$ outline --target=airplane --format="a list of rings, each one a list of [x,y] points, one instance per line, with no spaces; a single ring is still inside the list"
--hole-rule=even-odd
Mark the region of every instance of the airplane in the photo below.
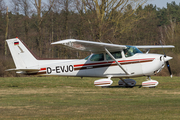
[[[133,87],[136,85],[136,81],[130,78],[143,76],[147,76],[147,80],[141,83],[143,87],[155,87],[158,85],[158,81],[152,80],[150,76],[154,75],[158,73],[163,69],[165,65],[167,65],[169,72],[172,78],[170,66],[168,61],[172,59],[172,57],[161,54],[150,54],[149,50],[153,48],[174,48],[174,45],[140,45],[138,46],[122,45],[107,43],[89,41],[73,39],[68,39],[55,42],[51,43],[53,45],[62,45],[71,49],[83,51],[88,51],[92,53],[84,59],[70,59],[66,60],[58,59],[41,59],[35,56],[25,44],[23,41],[16,37],[16,38],[6,40],[11,54],[16,67],[16,68],[6,70],[8,71],[16,71],[16,73],[28,75],[53,75],[60,76],[83,77],[104,77],[101,79],[94,81],[94,85],[97,86],[106,87],[111,86],[113,82],[110,78],[120,78],[119,83],[118,81],[118,86],[127,87]],[[142,49],[146,50],[146,54],[142,52],[138,49]]]

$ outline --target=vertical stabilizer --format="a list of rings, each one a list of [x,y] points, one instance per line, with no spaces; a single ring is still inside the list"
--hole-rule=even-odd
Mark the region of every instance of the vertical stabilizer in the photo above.
[[[38,65],[38,61],[32,54],[25,45],[22,41],[17,38],[13,38],[15,39],[10,39],[6,40],[12,56],[16,67],[16,69],[23,69],[32,68],[36,66],[37,69]]]

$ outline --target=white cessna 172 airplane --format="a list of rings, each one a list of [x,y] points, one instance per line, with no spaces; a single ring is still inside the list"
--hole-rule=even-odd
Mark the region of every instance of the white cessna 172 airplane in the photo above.
[[[95,86],[110,86],[114,82],[110,79],[113,77],[120,78],[120,81],[118,82],[119,86],[134,87],[136,83],[134,79],[128,79],[132,77],[146,76],[148,77],[147,81],[141,83],[143,87],[154,87],[158,85],[158,81],[150,79],[150,76],[156,74],[162,70],[166,63],[171,76],[172,75],[168,61],[173,58],[168,56],[160,54],[149,54],[149,49],[154,48],[175,48],[171,45],[165,45],[161,46],[157,45],[145,46],[135,46],[121,45],[106,43],[88,41],[72,39],[68,39],[55,42],[51,43],[54,45],[59,44],[78,50],[91,52],[92,54],[85,58],[86,59],[54,60],[38,59],[27,47],[20,39],[16,38],[6,40],[15,64],[16,68],[12,69],[8,69],[7,71],[15,71],[18,73],[29,75],[51,75],[66,76],[89,77],[104,77],[106,78],[94,81]],[[142,53],[138,48],[147,50],[147,53]]]

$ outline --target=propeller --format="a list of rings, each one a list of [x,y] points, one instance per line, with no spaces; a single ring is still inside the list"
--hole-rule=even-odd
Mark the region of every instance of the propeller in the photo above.
[[[160,45],[161,43],[164,54],[164,58],[166,59],[164,59],[166,63],[166,65],[168,69],[171,79],[172,78],[172,74],[171,69],[169,63],[168,59],[169,60],[172,58],[167,58],[167,57],[164,50],[161,40],[160,41]]]
[[[172,79],[172,74],[171,70],[168,59],[165,58],[167,57],[166,54],[164,54],[165,62],[166,60],[166,65],[168,69],[170,76]]]

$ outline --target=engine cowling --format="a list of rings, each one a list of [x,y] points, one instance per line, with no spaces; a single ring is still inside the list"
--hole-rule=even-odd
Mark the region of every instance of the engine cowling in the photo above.
[[[113,81],[110,79],[102,79],[94,81],[94,85],[97,86],[108,86],[112,85]]]

